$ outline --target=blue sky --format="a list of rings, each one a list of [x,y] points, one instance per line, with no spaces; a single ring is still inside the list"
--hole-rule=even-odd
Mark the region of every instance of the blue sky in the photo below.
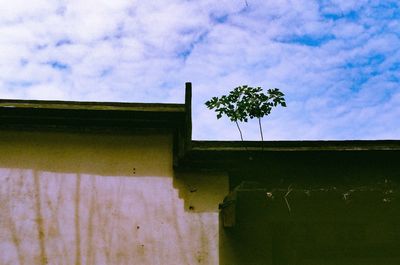
[[[235,126],[226,119],[217,120],[214,113],[205,108],[204,102],[213,96],[219,96],[242,84],[270,88],[279,87],[286,95],[288,108],[277,109],[263,121],[265,138],[272,140],[325,139],[400,139],[400,2],[396,0],[296,0],[246,0],[231,0],[165,1],[83,0],[59,1],[37,0],[0,0],[0,98],[81,100],[88,101],[159,102],[184,102],[184,82],[193,82],[193,138],[198,139],[240,139]],[[243,124],[244,138],[250,140],[259,139],[257,122]]]

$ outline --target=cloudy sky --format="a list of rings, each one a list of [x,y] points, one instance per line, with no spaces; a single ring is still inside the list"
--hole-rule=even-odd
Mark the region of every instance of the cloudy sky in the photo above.
[[[80,100],[86,101],[161,102],[184,102],[184,82],[193,82],[193,138],[198,139],[240,139],[235,126],[226,119],[217,120],[214,113],[206,109],[204,102],[213,96],[219,96],[242,84],[271,88],[278,87],[285,93],[288,107],[274,110],[263,122],[266,139],[400,139],[400,2],[396,0],[195,0],[134,1],[130,0],[11,0],[0,0],[0,98]],[[245,139],[259,139],[257,122],[242,124]]]

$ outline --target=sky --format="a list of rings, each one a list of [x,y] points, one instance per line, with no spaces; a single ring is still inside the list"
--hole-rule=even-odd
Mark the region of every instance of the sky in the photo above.
[[[268,140],[305,140],[400,139],[400,2],[396,0],[194,0],[145,1],[111,0],[11,0],[0,0],[0,98],[96,101],[183,103],[185,82],[193,82],[193,138],[208,140],[241,140],[235,125],[226,118],[217,120],[214,112],[207,109],[203,103],[214,96],[220,96],[241,85],[260,86],[266,89],[278,87],[285,95],[288,108],[277,108],[263,120],[264,138]],[[241,125],[245,140],[260,140],[257,120]]]

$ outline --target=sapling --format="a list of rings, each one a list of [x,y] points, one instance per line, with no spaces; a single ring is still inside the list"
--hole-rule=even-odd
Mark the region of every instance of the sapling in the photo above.
[[[260,87],[252,87],[247,85],[243,85],[235,88],[226,95],[220,97],[213,97],[204,104],[210,109],[215,109],[217,115],[217,119],[220,119],[225,114],[231,121],[235,123],[240,134],[241,139],[243,142],[243,135],[238,122],[246,122],[250,119],[257,118],[261,137],[261,140],[264,141],[263,132],[261,122],[261,118],[270,114],[273,108],[279,105],[286,108],[286,105],[284,95],[278,88],[268,89],[266,94],[263,93],[263,89]]]

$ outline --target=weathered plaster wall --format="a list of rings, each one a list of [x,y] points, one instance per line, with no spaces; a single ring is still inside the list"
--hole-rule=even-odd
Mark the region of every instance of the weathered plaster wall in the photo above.
[[[159,264],[219,264],[218,231],[218,204],[228,192],[227,176],[216,173],[179,173],[174,177],[172,166],[172,136],[168,134],[145,134],[133,136],[123,135],[119,136],[87,134],[0,132],[0,264]]]

